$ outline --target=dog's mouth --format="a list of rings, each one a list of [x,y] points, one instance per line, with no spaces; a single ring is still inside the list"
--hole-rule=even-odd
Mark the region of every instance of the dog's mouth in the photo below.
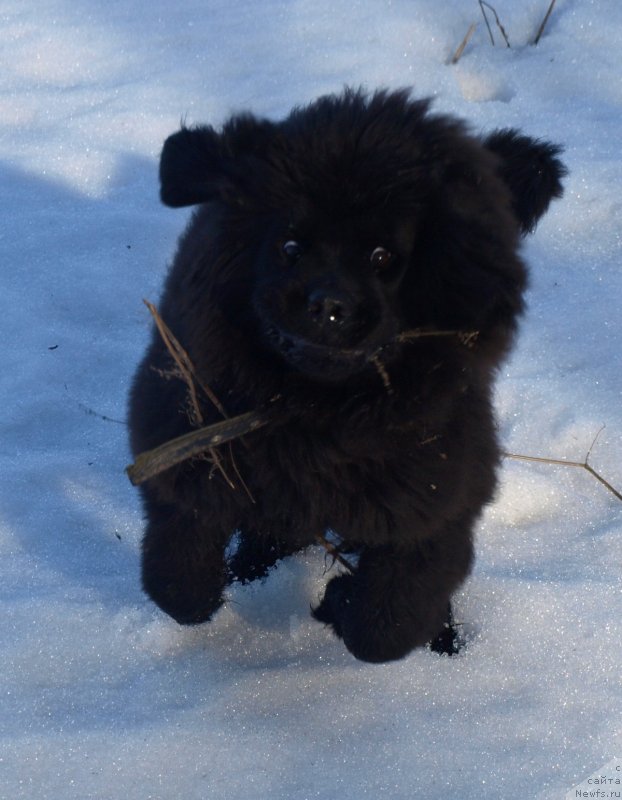
[[[373,342],[352,349],[317,343],[291,333],[287,333],[275,327],[270,327],[266,332],[270,345],[295,369],[314,378],[327,381],[339,380],[370,369],[378,375],[389,389],[389,379],[385,367],[400,350],[404,344],[431,338],[449,339],[468,349],[474,348],[480,335],[478,331],[443,330],[431,329],[414,329],[401,332],[383,342]]]
[[[363,371],[368,368],[379,348],[376,344],[368,347],[346,348],[316,343],[291,333],[286,333],[276,327],[272,327],[267,330],[267,337],[271,345],[288,363],[299,371],[314,377],[330,380],[334,380]]]

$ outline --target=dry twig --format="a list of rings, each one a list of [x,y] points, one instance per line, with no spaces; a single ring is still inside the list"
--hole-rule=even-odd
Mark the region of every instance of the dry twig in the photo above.
[[[511,453],[506,452],[502,455],[507,458],[532,462],[549,464],[559,466],[578,468],[584,469],[610,491],[618,500],[622,501],[622,493],[616,489],[589,464],[589,459],[593,448],[600,434],[604,428],[604,425],[598,432],[589,449],[583,462],[572,461]]]
[[[189,459],[203,454],[221,445],[239,438],[266,425],[271,419],[269,412],[252,411],[193,431],[168,441],[153,449],[139,454],[134,463],[125,469],[133,485],[140,484],[169,468]]]

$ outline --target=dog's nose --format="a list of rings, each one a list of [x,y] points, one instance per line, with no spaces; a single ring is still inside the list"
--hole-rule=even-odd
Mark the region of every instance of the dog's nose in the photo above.
[[[307,302],[307,310],[312,320],[318,325],[322,327],[335,326],[342,324],[350,317],[352,311],[351,302],[345,295],[333,289],[315,289],[308,295]]]

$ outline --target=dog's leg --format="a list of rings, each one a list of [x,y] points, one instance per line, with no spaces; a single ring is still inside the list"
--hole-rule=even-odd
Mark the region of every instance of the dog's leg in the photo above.
[[[242,532],[239,546],[229,562],[230,580],[246,583],[265,577],[270,569],[280,560],[298,551],[301,547],[268,535],[259,534],[255,531]]]
[[[341,575],[329,582],[323,600],[313,613],[316,619],[331,625],[355,657],[368,662],[384,662],[402,658],[416,647],[430,644],[436,652],[453,653],[457,651],[457,638],[451,617],[450,598],[469,572],[472,556],[469,529],[458,537],[456,529],[409,549],[387,547],[363,550],[357,571],[351,575]]]
[[[227,575],[224,553],[229,535],[215,535],[198,515],[183,512],[174,506],[152,506],[149,510],[149,523],[142,543],[142,584],[145,591],[160,608],[181,624],[195,624],[209,620],[222,603],[222,594]]]
[[[442,629],[435,639],[430,642],[430,649],[438,654],[451,656],[456,654],[460,651],[463,641],[462,641],[454,619],[452,605],[448,603],[445,620]]]

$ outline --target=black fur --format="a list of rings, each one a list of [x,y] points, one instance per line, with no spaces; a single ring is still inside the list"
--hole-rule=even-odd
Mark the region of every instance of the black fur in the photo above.
[[[480,140],[455,119],[429,114],[427,101],[411,101],[408,92],[346,92],[293,111],[284,121],[272,122],[245,115],[234,117],[218,132],[211,127],[185,128],[165,141],[161,162],[162,200],[172,206],[200,204],[182,238],[160,302],[160,313],[187,351],[201,379],[212,388],[230,415],[279,403],[279,421],[220,451],[222,466],[238,488],[233,490],[208,460],[188,461],[148,481],[142,489],[148,524],[143,543],[143,586],[157,604],[182,624],[207,621],[219,607],[228,581],[261,578],[278,559],[314,543],[316,536],[331,528],[359,561],[354,574],[332,578],[314,616],[331,627],[355,656],[374,663],[401,658],[415,647],[431,643],[436,651],[455,652],[457,639],[451,621],[450,598],[472,568],[472,526],[494,491],[498,454],[490,391],[496,368],[509,349],[522,308],[527,273],[519,252],[521,233],[532,228],[552,198],[560,196],[564,170],[555,147],[506,130]],[[167,375],[173,364],[156,332],[135,378],[129,410],[133,453],[149,449],[192,428],[185,382]],[[228,564],[224,554],[234,532],[240,531],[240,547]],[[204,398],[201,410],[206,423],[220,420],[219,412]],[[460,332],[437,336],[404,336],[404,332]]]

